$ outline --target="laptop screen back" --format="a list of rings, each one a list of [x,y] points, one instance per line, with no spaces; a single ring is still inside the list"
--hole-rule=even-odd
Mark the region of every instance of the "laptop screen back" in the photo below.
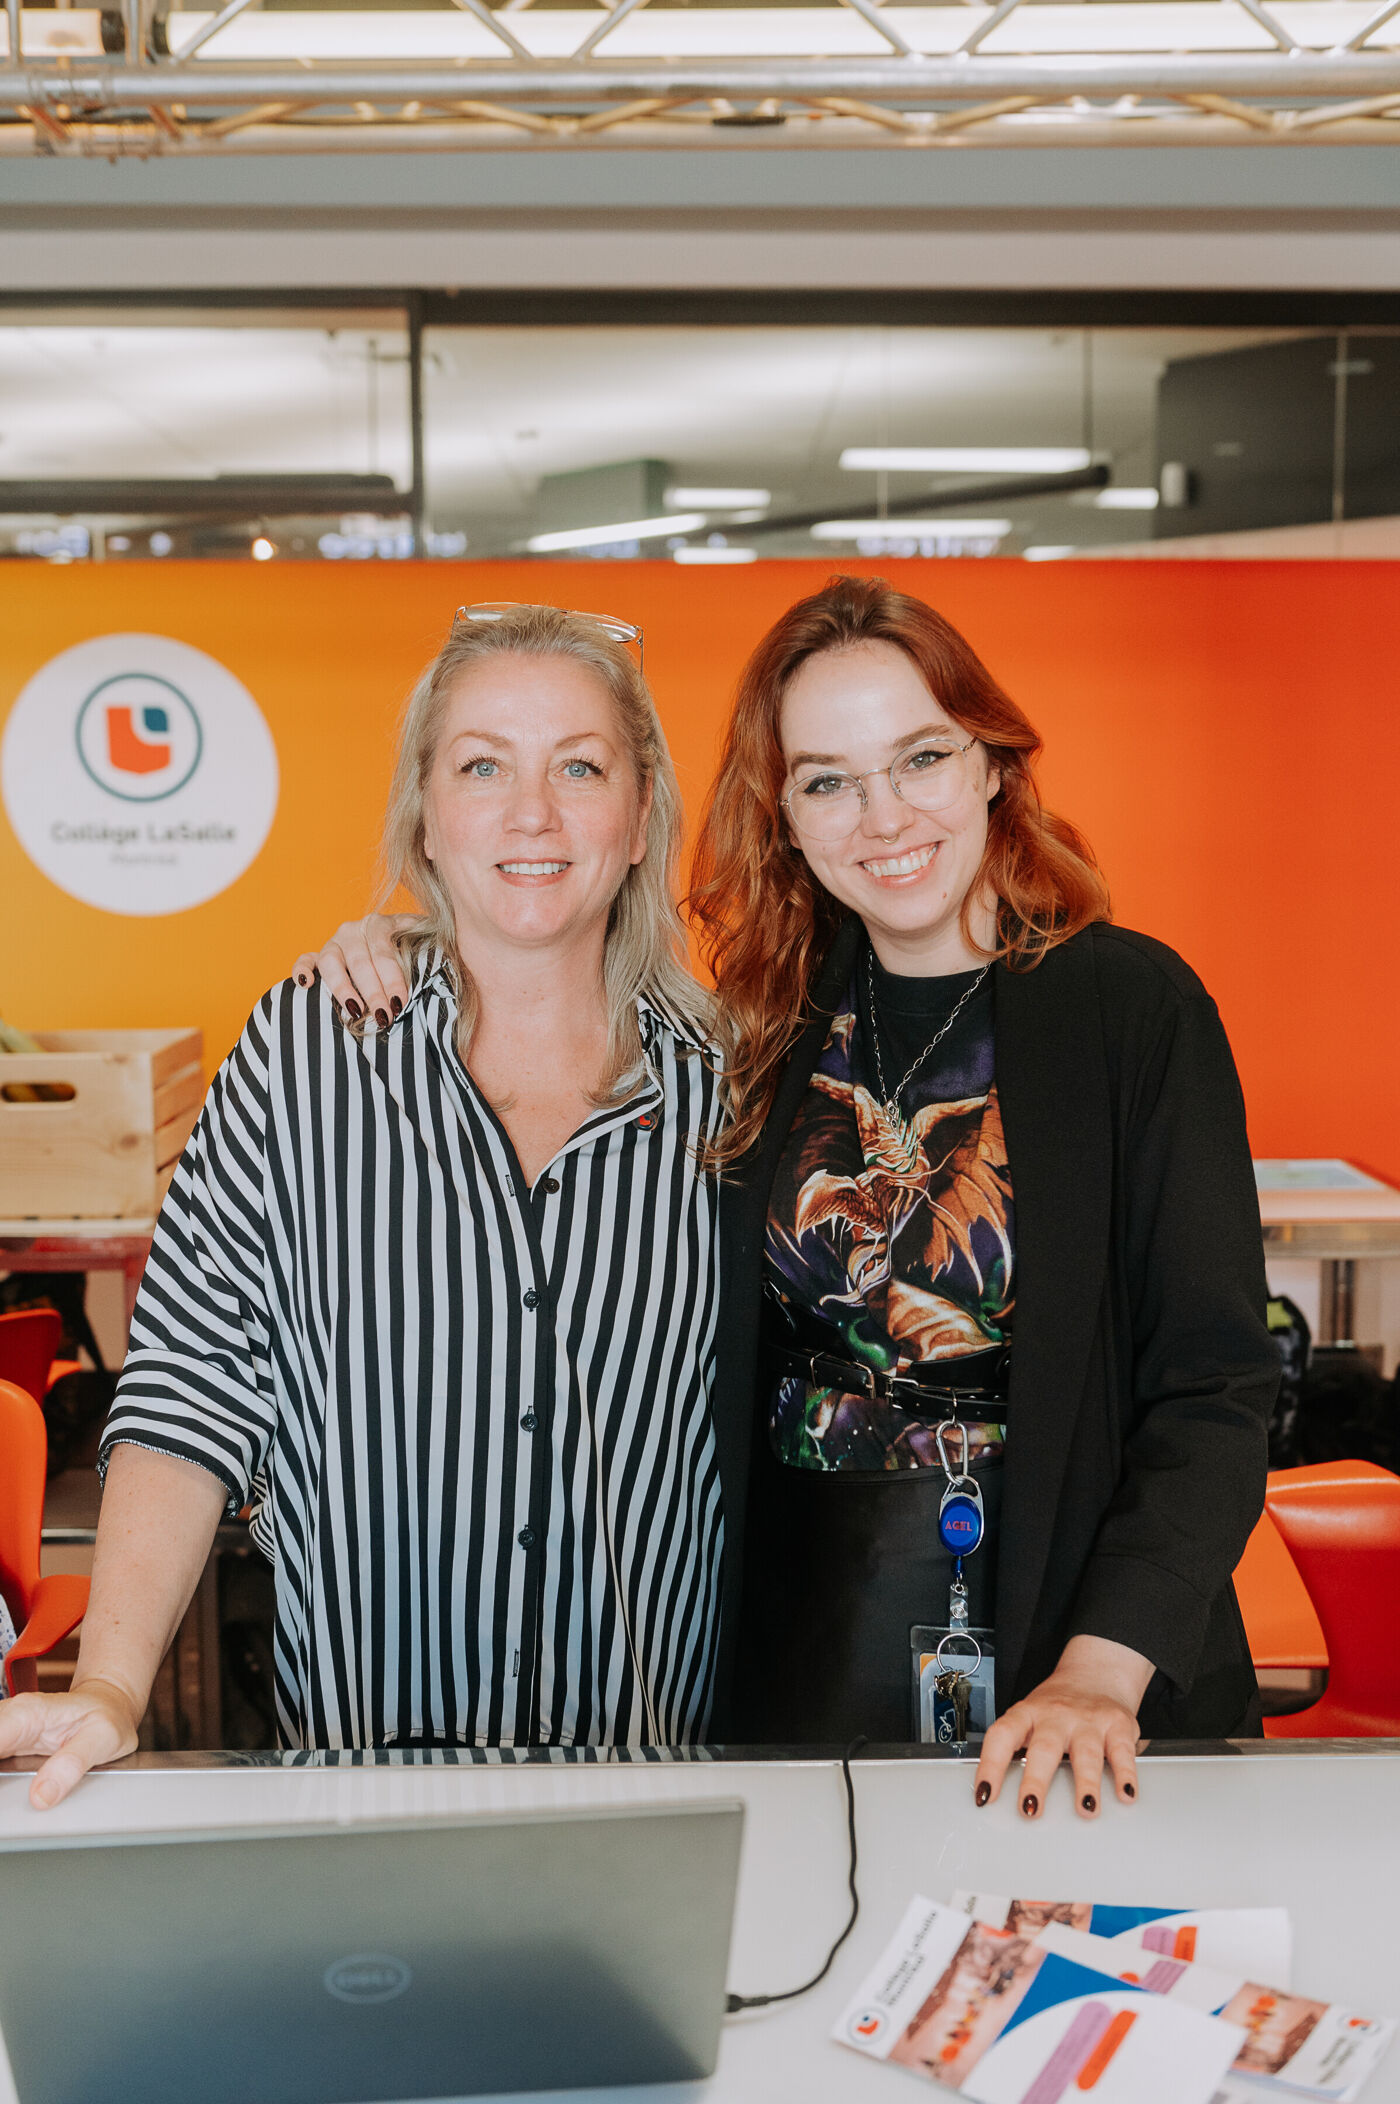
[[[150,2104],[334,2104],[695,2079],[713,2072],[721,2019],[743,1815],[737,1802],[651,1809],[223,1830],[217,1833],[0,1843],[0,2020],[21,2104],[83,2104],[128,2098]]]

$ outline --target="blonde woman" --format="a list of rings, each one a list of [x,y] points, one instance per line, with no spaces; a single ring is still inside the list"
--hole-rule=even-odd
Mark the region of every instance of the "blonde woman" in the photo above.
[[[721,1114],[701,995],[685,970],[673,890],[680,817],[673,771],[626,623],[544,607],[466,608],[409,702],[386,823],[387,870],[423,907],[398,933],[405,997],[377,1017],[348,1016],[308,971],[267,994],[217,1077],[160,1219],[102,1456],[108,1467],[91,1602],[72,1692],[5,1704],[0,1754],[47,1754],[31,1789],[36,1805],[56,1803],[91,1765],[132,1751],[155,1672],[195,1586],[221,1515],[254,1505],[253,1537],[276,1565],[275,1667],[280,1732],[287,1745],[682,1743],[702,1737],[710,1714],[724,1591],[723,1528],[741,1508],[748,1427],[711,1414],[717,1295],[714,1181],[696,1166]]]

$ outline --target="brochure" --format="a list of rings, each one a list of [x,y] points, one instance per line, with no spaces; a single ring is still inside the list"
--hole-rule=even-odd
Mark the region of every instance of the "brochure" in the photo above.
[[[1025,1934],[967,1919],[967,1915],[919,1896],[910,1903],[896,1935],[840,2019],[832,2036],[842,2044],[952,2089],[975,2104],[1065,2104],[1080,2091],[1094,2091],[1095,2104],[1210,2104],[1245,2042],[1242,2028],[1062,1957]]]
[[[1008,1898],[958,1891],[951,1904],[987,1925],[1033,1934],[1051,1921],[1110,1941],[1116,1954],[1146,1953],[1215,1966],[1224,1971],[1290,1986],[1292,1975],[1292,1934],[1290,1917],[1284,1908],[1214,1909],[1186,1910]]]
[[[1035,1938],[1041,1946],[1074,1963],[1138,1983],[1148,1991],[1242,2026],[1246,2037],[1231,2072],[1270,2090],[1351,2104],[1388,2045],[1396,2027],[1389,2021],[1361,2017],[1341,2008],[1247,1980],[1211,1966],[1143,1953],[1138,1967],[1120,1971],[1120,1954],[1099,1938],[1051,1922]]]

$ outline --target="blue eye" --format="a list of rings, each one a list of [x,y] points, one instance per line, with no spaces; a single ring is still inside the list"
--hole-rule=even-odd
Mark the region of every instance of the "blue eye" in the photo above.
[[[489,780],[494,778],[499,769],[499,762],[491,757],[478,757],[463,763],[461,772],[468,777],[479,780]]]
[[[583,780],[600,775],[601,771],[596,764],[581,758],[575,758],[565,764],[565,775],[572,780]]]

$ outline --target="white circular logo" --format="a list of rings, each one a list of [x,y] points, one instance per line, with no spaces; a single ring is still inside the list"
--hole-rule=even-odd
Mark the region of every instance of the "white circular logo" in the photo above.
[[[34,674],[13,705],[0,746],[0,774],[6,811],[22,846],[44,874],[72,896],[109,912],[144,917],[181,911],[215,897],[246,871],[263,845],[277,808],[278,764],[272,737],[256,702],[230,671],[204,652],[165,636],[128,634],[97,637],[64,650]]]
[[[393,1956],[378,1954],[362,1954],[345,1957],[328,1967],[323,1977],[326,1989],[333,1997],[346,2002],[364,2004],[382,2003],[396,1998],[406,1991],[412,1980],[411,1968],[402,1960]]]

